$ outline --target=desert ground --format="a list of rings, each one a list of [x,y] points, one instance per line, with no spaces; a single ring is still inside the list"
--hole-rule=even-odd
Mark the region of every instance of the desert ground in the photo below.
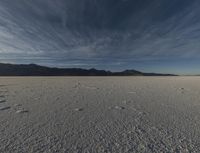
[[[0,152],[3,153],[102,153],[132,153],[136,152],[141,153],[173,153],[200,152],[200,77],[182,77],[175,77],[0,77]]]

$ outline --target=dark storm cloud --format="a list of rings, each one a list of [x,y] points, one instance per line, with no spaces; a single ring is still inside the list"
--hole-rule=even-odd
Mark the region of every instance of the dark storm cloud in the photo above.
[[[45,62],[51,63],[51,61],[58,64],[64,61],[68,61],[73,64],[86,64],[91,65],[100,64],[105,62],[116,63],[131,62],[131,60],[139,60],[143,61],[150,60],[175,59],[198,57],[200,52],[200,12],[199,8],[200,4],[199,0],[55,0],[0,0],[0,53],[1,59],[7,60],[12,59],[16,61],[25,60],[32,62],[39,60]]]

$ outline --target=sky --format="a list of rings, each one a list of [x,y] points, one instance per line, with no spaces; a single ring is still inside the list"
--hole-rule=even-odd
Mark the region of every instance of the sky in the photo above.
[[[149,72],[154,72],[184,74],[200,74],[200,0],[0,0],[0,62],[23,64],[32,63],[56,67],[69,67],[92,68],[103,69],[117,71],[128,69],[134,69]]]

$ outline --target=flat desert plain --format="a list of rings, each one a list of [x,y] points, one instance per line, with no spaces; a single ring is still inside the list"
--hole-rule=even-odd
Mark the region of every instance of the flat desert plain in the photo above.
[[[146,153],[173,153],[200,152],[200,77],[0,77],[0,152],[3,153],[97,153],[135,153],[133,152]]]

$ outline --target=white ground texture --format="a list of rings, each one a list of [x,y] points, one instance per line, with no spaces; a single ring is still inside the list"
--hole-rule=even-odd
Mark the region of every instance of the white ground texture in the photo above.
[[[6,77],[0,78],[0,152],[3,153],[102,153],[132,153],[136,152],[141,153],[191,153],[200,152],[200,77]]]

